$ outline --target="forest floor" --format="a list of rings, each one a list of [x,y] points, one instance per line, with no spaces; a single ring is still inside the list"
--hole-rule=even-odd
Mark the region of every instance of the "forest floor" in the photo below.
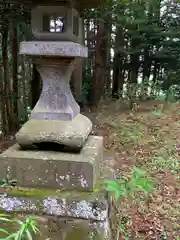
[[[120,234],[119,239],[112,240],[135,239],[179,240],[180,238],[180,155],[178,154],[177,145],[180,144],[180,104],[176,103],[171,104],[160,101],[148,101],[140,104],[136,104],[132,111],[128,111],[117,102],[103,104],[97,109],[90,112],[86,110],[85,115],[91,118],[94,124],[93,134],[104,136],[105,155],[110,159],[109,163],[116,171],[117,179],[122,175],[128,175],[134,166],[144,169],[154,180],[155,186],[152,194],[148,195],[139,194],[139,203],[135,202],[128,199],[124,199],[117,202],[117,212],[112,218],[113,228],[120,228]],[[13,142],[10,138],[0,140],[0,150],[2,151],[10,146]]]
[[[122,175],[128,176],[134,166],[144,169],[153,179],[155,184],[153,193],[148,196],[140,194],[138,203],[127,199],[120,200],[117,204],[117,214],[112,219],[114,227],[118,227],[120,230],[119,240],[125,239],[136,239],[179,240],[180,238],[180,146],[179,149],[179,154],[177,148],[180,143],[180,104],[176,103],[170,103],[159,101],[148,101],[140,104],[136,104],[133,110],[129,111],[123,108],[118,102],[114,103],[105,104],[95,111],[88,114],[94,122],[94,134],[102,135],[104,138],[105,153],[113,158],[110,165],[116,170],[117,179]]]

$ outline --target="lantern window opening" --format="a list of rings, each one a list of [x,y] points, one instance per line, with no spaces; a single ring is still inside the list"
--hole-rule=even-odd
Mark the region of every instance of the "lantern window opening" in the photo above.
[[[59,14],[55,13],[50,15],[45,14],[43,17],[43,31],[46,32],[56,33],[60,33],[65,31],[65,18],[63,16],[59,16]]]

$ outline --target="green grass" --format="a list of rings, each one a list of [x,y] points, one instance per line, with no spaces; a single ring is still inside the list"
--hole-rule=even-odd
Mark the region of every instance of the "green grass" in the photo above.
[[[30,216],[25,219],[25,221],[21,221],[20,219],[15,219],[17,218],[12,219],[9,215],[1,214],[0,215],[0,224],[2,227],[2,224],[7,225],[9,226],[1,228],[0,229],[0,234],[2,234],[4,236],[0,238],[2,240],[32,240],[34,235],[39,234],[40,232],[36,219]],[[12,232],[9,229],[9,228],[12,224],[13,225],[15,226],[17,230]]]

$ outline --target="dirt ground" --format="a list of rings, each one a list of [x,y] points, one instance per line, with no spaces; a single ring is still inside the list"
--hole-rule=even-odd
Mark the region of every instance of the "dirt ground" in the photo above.
[[[171,104],[160,101],[150,101],[139,104],[135,104],[134,109],[130,111],[123,107],[117,102],[104,103],[97,109],[92,110],[86,109],[85,115],[91,118],[94,124],[93,134],[104,136],[104,148],[105,155],[111,158],[110,164],[116,171],[117,179],[122,175],[129,174],[134,165],[143,169],[154,179],[155,187],[153,193],[147,196],[139,195],[139,201],[135,203],[127,199],[123,199],[117,203],[117,209],[116,213],[112,218],[113,228],[120,227],[119,239],[114,240],[140,239],[175,240],[180,240],[180,147],[180,104],[176,103]],[[0,141],[0,150],[2,151],[9,147],[15,141],[7,138]]]
[[[96,110],[97,114],[93,113],[95,118],[94,133],[100,135],[104,136],[105,153],[113,157],[111,164],[116,171],[117,179],[122,175],[129,174],[133,166],[139,167],[146,171],[154,179],[155,187],[153,193],[148,196],[138,196],[139,200],[137,204],[129,200],[125,199],[117,203],[117,215],[112,217],[114,228],[120,226],[120,232],[119,240],[125,239],[136,239],[179,240],[180,238],[180,147],[180,104],[177,103],[171,104],[160,101],[149,101],[140,104],[136,104],[133,110],[129,111],[114,103],[104,104],[101,108]]]

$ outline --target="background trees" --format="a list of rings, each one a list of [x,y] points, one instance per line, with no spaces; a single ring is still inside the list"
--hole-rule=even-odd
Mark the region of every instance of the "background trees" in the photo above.
[[[159,97],[176,98],[180,98],[180,40],[180,3],[174,0],[147,0],[149,1],[139,0],[135,1],[129,0],[109,0],[105,7],[95,10],[89,10],[84,12],[84,27],[85,35],[84,44],[89,48],[89,57],[84,61],[79,61],[73,74],[71,83],[73,92],[76,100],[82,102],[97,106],[101,99],[110,98],[123,98],[131,103],[136,99],[145,100]],[[0,57],[0,93],[1,128],[3,133],[15,132],[19,128],[19,124],[23,123],[28,119],[29,109],[32,108],[38,99],[41,87],[40,77],[30,59],[26,57],[18,56],[18,49],[20,41],[32,39],[30,24],[30,11],[19,5],[0,2],[0,42],[1,46]]]

